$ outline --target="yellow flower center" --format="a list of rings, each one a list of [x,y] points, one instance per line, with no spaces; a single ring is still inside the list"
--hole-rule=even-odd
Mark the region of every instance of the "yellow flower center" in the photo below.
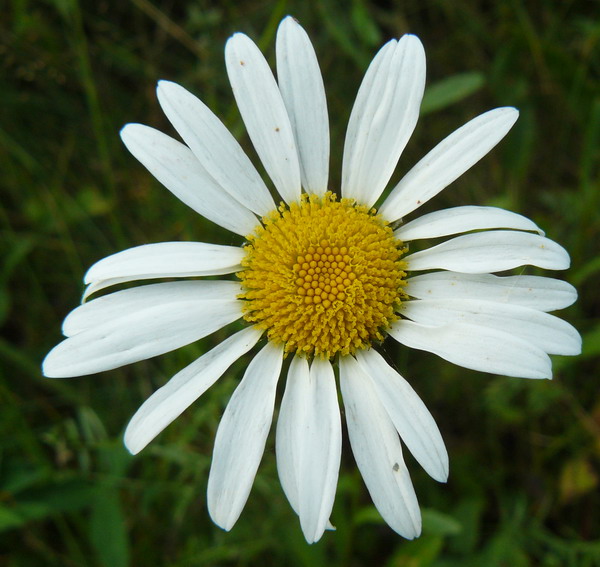
[[[263,223],[248,239],[242,264],[245,269],[237,275],[243,281],[244,319],[266,331],[269,339],[277,343],[284,343],[286,352],[295,352],[331,358],[338,353],[346,355],[367,347],[374,341],[383,339],[382,333],[397,317],[395,312],[404,296],[403,245],[394,235],[387,222],[376,215],[375,210],[356,204],[350,199],[337,200],[335,195],[327,192],[323,197],[303,195],[301,201],[283,206],[262,218]]]

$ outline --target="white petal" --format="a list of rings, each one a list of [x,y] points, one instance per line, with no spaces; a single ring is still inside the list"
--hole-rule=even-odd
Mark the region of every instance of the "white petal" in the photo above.
[[[283,358],[283,348],[269,343],[256,355],[248,367],[242,380],[230,399],[217,431],[208,484],[207,497],[209,513],[214,522],[227,531],[231,529],[239,517],[248,497],[262,456],[272,420],[277,382],[280,374]]]
[[[302,528],[308,543],[318,541],[325,529],[335,529],[328,520],[333,505],[341,455],[341,424],[333,371],[329,362],[315,361],[310,371],[305,357],[295,356],[290,366],[286,386],[277,424],[276,449],[278,472],[283,489],[293,509],[300,517]]]
[[[283,490],[291,506],[298,515],[300,511],[299,492],[300,453],[298,449],[301,444],[301,437],[303,433],[299,425],[305,421],[306,408],[303,402],[302,394],[309,379],[309,366],[306,357],[294,356],[289,367],[285,389],[280,408],[276,431],[276,456],[278,473]]]
[[[404,462],[400,443],[397,432],[386,411],[379,400],[371,378],[361,368],[352,356],[340,357],[340,384],[346,411],[346,418],[350,443],[359,469],[375,505],[390,527],[405,538],[412,539],[418,536],[421,530],[421,520],[419,507],[409,474]]]
[[[417,123],[425,82],[425,53],[420,40],[414,35],[405,35],[397,42],[393,40],[387,43],[375,57],[366,73],[358,93],[349,121],[344,150],[342,174],[342,196],[356,199],[360,203],[370,206],[378,199],[389,180],[406,145]]]
[[[205,280],[201,281],[188,281],[168,282],[141,286],[112,293],[83,304],[70,312],[63,322],[63,334],[68,337],[97,326],[144,309],[151,305],[187,300],[220,301],[218,300],[234,301],[242,291],[239,282]]]
[[[395,230],[393,235],[403,241],[408,241],[427,238],[433,238],[476,230],[502,228],[538,232],[541,236],[545,235],[532,221],[521,215],[497,207],[463,206],[433,212],[422,216]]]
[[[157,96],[163,110],[171,122],[202,166],[226,194],[252,211],[262,216],[276,208],[275,204],[260,176],[236,140],[215,114],[200,100],[181,86],[168,81],[160,81],[157,88]]]
[[[153,357],[177,349],[212,333],[242,316],[241,302],[237,300],[204,301],[200,299],[180,298],[170,298],[165,302],[158,301],[114,319],[105,322],[66,339],[51,350],[44,361],[43,370],[45,376],[56,378],[86,375],[116,368],[124,365]]]
[[[278,30],[276,44],[278,84],[290,119],[299,156],[302,184],[307,192],[322,195],[327,190],[329,161],[329,131],[327,107],[323,82],[315,51],[305,31],[292,17],[288,16],[281,23]]]
[[[253,144],[266,170],[283,199],[289,203],[299,200],[301,191],[299,161],[290,120],[275,79],[264,57],[252,40],[243,34],[237,32],[228,40],[225,50],[226,65],[229,78],[237,104]]]
[[[242,269],[241,264],[245,252],[239,247],[193,242],[164,242],[137,246],[106,257],[93,265],[85,275],[84,282],[92,286],[91,290],[86,291],[85,298],[94,292],[114,284],[138,280],[174,277],[184,277],[218,275],[233,273]]]
[[[511,231],[489,231],[459,236],[428,249],[404,257],[410,271],[417,270],[444,269],[467,273],[486,273],[506,270],[527,264],[547,269],[561,270],[568,268],[570,263],[568,254],[564,248],[547,238],[528,233]]]
[[[408,279],[405,290],[409,296],[421,299],[434,298],[444,298],[449,299],[460,298],[483,299],[500,303],[507,303],[544,311],[551,311],[568,307],[577,300],[577,290],[567,282],[546,277],[522,275],[502,277],[489,274],[470,274],[442,271],[415,276]]]
[[[392,191],[383,204],[379,211],[389,222],[394,221],[408,214],[436,195],[481,159],[506,135],[518,118],[518,110],[506,107],[489,111],[470,121],[444,139],[409,171]]]
[[[337,392],[333,369],[329,361],[316,358],[311,365],[309,380],[299,387],[300,392],[295,402],[305,407],[297,415],[303,415],[303,420],[295,424],[298,429],[297,439],[300,445],[295,449],[299,454],[299,470],[298,474],[299,492],[299,514],[303,532],[308,543],[312,543],[319,540],[327,527],[335,496],[341,456],[341,421],[337,398]]]
[[[401,320],[392,324],[388,331],[389,335],[405,346],[434,353],[444,359],[463,367],[488,373],[527,378],[551,378],[551,362],[547,354],[541,349],[524,340],[496,329],[461,323],[448,324],[437,327],[423,325],[406,320]]]
[[[246,353],[257,343],[263,333],[252,326],[233,335],[180,371],[146,400],[130,421],[125,433],[125,445],[133,455],[139,452],[219,379],[224,372],[238,359]]]
[[[225,192],[221,186],[208,174],[189,148],[159,131],[140,124],[129,124],[121,130],[121,138],[131,153],[168,189],[183,202],[208,219],[231,231],[244,236],[252,233],[258,224],[257,218],[245,207]]]
[[[472,299],[456,298],[449,302],[447,299],[428,299],[403,302],[399,310],[402,315],[418,323],[426,325],[440,326],[450,323],[468,323],[476,326],[489,327],[507,333],[531,343],[549,354],[576,355],[581,353],[581,338],[578,332],[568,323],[552,315],[526,307]]]
[[[369,375],[373,381],[379,399],[385,408],[400,436],[415,458],[431,477],[440,482],[446,482],[448,477],[449,461],[447,452],[442,437],[433,417],[419,397],[409,384],[402,376],[389,366],[380,354],[373,349],[366,351],[357,351],[357,359],[363,371]]]

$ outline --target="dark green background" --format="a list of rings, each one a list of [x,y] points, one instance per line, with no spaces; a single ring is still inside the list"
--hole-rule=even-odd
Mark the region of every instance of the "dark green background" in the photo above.
[[[600,566],[600,499],[598,495],[600,440],[598,287],[600,90],[599,75],[600,3],[593,1],[332,1],[271,2],[7,0],[0,23],[0,185],[1,189],[0,354],[0,566],[33,566],[360,565],[427,566]],[[96,376],[70,380],[43,380],[38,366],[46,352],[60,340],[60,321],[79,301],[85,269],[103,256],[138,244],[168,240],[197,240],[239,245],[239,239],[193,213],[162,188],[123,148],[117,133],[127,121],[142,122],[172,133],[154,97],[155,82],[162,78],[177,81],[200,96],[224,120],[254,158],[227,81],[223,58],[224,41],[236,30],[247,32],[274,62],[274,35],[280,18],[289,13],[296,15],[313,39],[325,79],[332,135],[331,188],[338,187],[343,138],[353,99],[367,65],[383,41],[410,31],[421,36],[428,56],[428,92],[422,118],[398,166],[394,182],[434,144],[470,118],[495,106],[514,105],[522,111],[519,122],[498,148],[429,204],[426,210],[466,204],[497,205],[527,215],[571,252],[573,268],[561,276],[579,287],[580,301],[561,315],[583,332],[585,353],[579,358],[554,357],[554,381],[531,381],[481,374],[452,366],[430,354],[406,351],[387,341],[385,350],[435,415],[451,456],[449,484],[437,485],[407,456],[425,518],[422,538],[409,543],[393,533],[374,511],[345,440],[341,475],[332,520],[339,530],[309,547],[278,483],[271,437],[246,509],[231,534],[220,531],[207,517],[205,492],[214,434],[223,409],[248,360],[242,361],[139,456],[130,458],[120,441],[126,422],[143,400],[172,374],[227,335],[227,329],[178,352]]]

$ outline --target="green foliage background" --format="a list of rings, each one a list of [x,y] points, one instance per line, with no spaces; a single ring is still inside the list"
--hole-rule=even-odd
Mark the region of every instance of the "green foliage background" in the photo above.
[[[598,278],[600,105],[599,77],[600,4],[596,1],[509,0],[502,2],[455,0],[254,1],[64,0],[6,0],[0,22],[0,242],[2,262],[0,278],[0,566],[35,566],[365,565],[412,566],[600,566],[600,410],[598,372],[600,341]],[[346,442],[333,520],[338,529],[308,547],[277,480],[272,437],[244,513],[230,534],[211,524],[204,501],[214,435],[221,413],[246,364],[244,359],[138,457],[130,457],[120,442],[126,422],[143,400],[171,375],[226,336],[227,329],[178,352],[93,377],[69,380],[43,380],[38,366],[46,352],[60,340],[60,321],[79,301],[85,269],[103,256],[138,244],[180,239],[239,244],[238,239],[194,214],[160,186],[124,149],[117,134],[124,123],[138,121],[172,132],[155,99],[154,86],[160,77],[177,81],[200,96],[226,122],[254,157],[227,82],[223,59],[224,41],[236,30],[250,34],[273,62],[275,30],[280,19],[289,12],[299,19],[313,39],[326,82],[332,135],[332,188],[339,183],[343,136],[355,93],[369,61],[383,41],[410,31],[422,37],[428,56],[428,92],[421,121],[397,169],[396,180],[443,137],[474,116],[495,106],[514,105],[522,111],[518,124],[497,149],[432,202],[432,209],[466,204],[499,205],[529,216],[572,253],[572,268],[563,276],[579,288],[579,302],[561,314],[584,334],[584,354],[577,358],[554,357],[554,381],[526,381],[459,369],[426,353],[408,352],[387,342],[387,354],[420,394],[438,421],[452,458],[449,484],[438,485],[406,456],[424,513],[423,537],[410,543],[392,533],[373,509]]]

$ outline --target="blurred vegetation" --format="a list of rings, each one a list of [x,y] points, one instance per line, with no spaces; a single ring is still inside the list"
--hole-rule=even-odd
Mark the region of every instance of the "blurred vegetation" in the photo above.
[[[56,566],[345,565],[432,566],[600,566],[600,399],[598,395],[600,186],[599,3],[585,0],[509,0],[498,3],[462,0],[350,1],[157,1],[6,0],[0,22],[0,218],[2,266],[0,273],[0,566]],[[60,340],[60,321],[79,301],[85,269],[103,256],[138,244],[180,239],[239,244],[238,238],[194,214],[164,189],[124,149],[117,134],[124,123],[137,120],[172,133],[153,93],[158,78],[176,80],[200,96],[228,125],[254,157],[228,85],[223,60],[224,42],[234,30],[249,33],[274,60],[274,36],[279,19],[287,13],[295,14],[313,38],[327,87],[333,145],[331,187],[339,184],[342,141],[355,93],[368,63],[382,42],[410,31],[422,37],[428,56],[428,92],[418,128],[398,166],[395,180],[440,139],[472,117],[495,106],[513,105],[522,110],[519,122],[497,149],[432,202],[433,209],[472,203],[499,205],[529,216],[572,253],[572,269],[562,276],[579,287],[579,302],[561,314],[584,334],[584,354],[577,358],[555,357],[555,381],[528,381],[464,371],[425,353],[407,352],[388,342],[384,348],[436,416],[451,455],[451,476],[447,485],[437,485],[407,456],[424,515],[423,537],[410,543],[395,535],[374,511],[346,442],[333,520],[338,529],[309,547],[279,485],[271,438],[246,509],[232,532],[225,533],[211,523],[206,510],[205,491],[214,435],[220,415],[247,361],[242,361],[139,456],[131,458],[122,446],[121,435],[130,416],[150,393],[191,360],[224,338],[228,329],[172,354],[93,377],[69,380],[43,380],[38,366],[46,352]]]

